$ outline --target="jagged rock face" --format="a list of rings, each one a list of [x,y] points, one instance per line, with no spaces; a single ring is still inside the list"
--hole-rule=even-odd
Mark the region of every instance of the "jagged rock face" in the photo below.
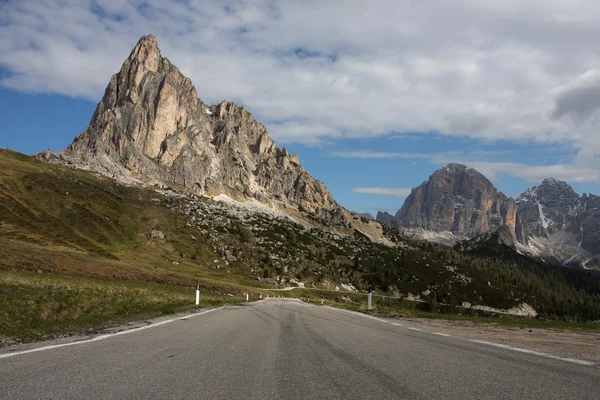
[[[456,163],[452,163],[434,172],[428,180],[418,187],[414,189],[406,199],[404,204],[394,217],[401,226],[407,228],[420,228],[431,231],[448,231],[461,236],[473,237],[489,231],[496,231],[502,224],[507,224],[514,231],[516,224],[516,205],[514,200],[497,191],[490,181],[474,169]]]
[[[374,220],[374,218],[372,214],[368,212],[363,213],[359,214],[360,216],[365,218],[369,220]]]
[[[600,258],[600,196],[584,194],[581,198],[582,210],[573,224],[572,230],[577,230],[577,222],[580,226],[579,235],[580,241],[580,247],[594,255],[596,259],[595,263],[600,265],[598,261]]]
[[[516,248],[516,240],[513,228],[505,224],[499,227],[500,228],[493,232],[487,232],[477,236],[474,238],[460,243],[457,247],[462,250],[469,250],[476,247],[489,245],[490,246],[507,246],[514,249]]]
[[[399,221],[395,220],[393,215],[385,211],[378,211],[375,220],[380,223],[397,229],[400,230],[401,228]]]
[[[231,102],[224,102],[209,107],[199,99],[192,82],[160,54],[155,36],[144,36],[137,44],[117,74],[113,76],[87,128],[60,156],[67,159],[78,159],[84,162],[107,158],[123,170],[116,173],[130,174],[143,181],[177,186],[196,194],[214,195],[223,193],[235,198],[255,198],[263,202],[291,203],[322,217],[334,218],[341,215],[340,208],[323,183],[311,177],[299,163],[297,156],[275,146],[263,124],[256,121],[251,113]]]
[[[578,194],[565,182],[550,178],[544,180],[541,185],[533,187],[521,194],[517,200],[517,208],[522,225],[525,231],[524,239],[530,236],[549,236],[561,230],[568,224],[571,217],[577,214],[580,203]]]
[[[387,224],[393,220],[395,218],[390,213],[383,211],[378,211],[376,217],[376,221],[381,222],[379,223]]]
[[[502,225],[498,230],[491,235],[490,240],[493,240],[495,243],[511,247],[515,247],[516,240],[514,230],[510,226],[506,225]]]
[[[581,265],[588,268],[600,268],[600,197],[586,194],[580,197],[567,183],[551,178],[545,179],[540,185],[532,187],[518,197],[516,202],[497,191],[491,183],[481,173],[462,165],[453,163],[436,171],[428,180],[411,192],[403,206],[394,217],[386,213],[378,213],[377,221],[390,226],[402,226],[407,232],[431,241],[442,243],[439,234],[445,234],[445,243],[456,243],[465,248],[477,243],[490,243],[504,244],[539,258],[568,265]],[[459,243],[464,238],[474,240]],[[449,238],[449,232],[457,236]]]
[[[595,267],[595,260],[600,253],[600,197],[586,194],[580,197],[567,183],[550,178],[544,180],[541,185],[530,188],[518,197],[517,204],[519,217],[522,221],[522,238],[517,231],[517,237],[520,243],[531,246],[541,256],[552,256],[564,263],[579,263],[588,267]]]

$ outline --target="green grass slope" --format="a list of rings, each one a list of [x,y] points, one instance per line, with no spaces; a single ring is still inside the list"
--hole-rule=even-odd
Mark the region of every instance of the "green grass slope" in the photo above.
[[[193,307],[193,285],[200,283],[211,304],[241,301],[246,290],[256,297],[278,281],[285,285],[296,279],[316,288],[331,289],[343,282],[364,290],[371,286],[382,295],[421,295],[429,311],[460,312],[457,306],[464,302],[506,309],[527,302],[547,318],[571,321],[600,321],[600,275],[591,272],[553,267],[514,253],[480,249],[476,252],[467,252],[410,239],[395,230],[383,227],[388,243],[373,241],[357,230],[349,237],[326,230],[326,221],[317,221],[314,226],[303,225],[280,215],[249,211],[207,199],[166,193],[160,194],[152,188],[125,186],[112,179],[89,172],[46,163],[15,152],[0,149],[0,341],[38,339],[57,332],[80,331],[96,325],[117,323],[185,309]],[[150,238],[152,230],[163,231],[165,239]],[[304,213],[304,221],[317,217]]]

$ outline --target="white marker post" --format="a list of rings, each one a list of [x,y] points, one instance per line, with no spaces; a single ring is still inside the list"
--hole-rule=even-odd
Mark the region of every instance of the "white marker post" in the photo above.
[[[246,292],[246,299],[247,303],[249,300],[249,294],[250,293]]]
[[[324,303],[324,299],[322,296],[321,301],[321,305],[325,304]]]
[[[372,309],[372,293],[373,292],[369,291],[368,296],[368,303],[367,307],[369,311],[370,310]]]
[[[196,305],[199,305],[200,303],[200,286],[198,283],[196,286]]]

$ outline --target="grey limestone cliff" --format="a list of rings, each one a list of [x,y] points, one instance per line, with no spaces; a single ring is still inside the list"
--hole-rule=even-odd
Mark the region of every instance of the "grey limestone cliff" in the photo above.
[[[428,180],[413,190],[406,199],[403,206],[394,216],[394,220],[404,228],[418,228],[436,232],[447,231],[460,236],[473,237],[489,231],[494,231],[506,224],[514,230],[516,225],[516,205],[514,200],[497,191],[490,181],[477,171],[461,164],[451,163],[433,173]]]
[[[72,144],[58,155],[65,160],[87,164],[92,169],[98,169],[118,175],[125,175],[149,183],[159,183],[180,188],[191,193],[211,195],[224,194],[234,198],[254,198],[262,202],[291,204],[325,218],[334,219],[341,214],[340,208],[323,183],[313,178],[300,164],[297,155],[288,153],[286,149],[276,147],[263,124],[256,121],[250,112],[232,102],[224,101],[216,105],[208,105],[199,99],[194,86],[167,58],[162,57],[155,37],[151,35],[141,38],[117,74],[113,75],[87,129],[76,138]]]

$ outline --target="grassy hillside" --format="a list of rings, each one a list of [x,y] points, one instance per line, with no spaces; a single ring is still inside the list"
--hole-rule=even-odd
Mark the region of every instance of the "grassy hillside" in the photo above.
[[[10,151],[0,150],[0,321],[0,338],[34,339],[58,332],[82,330],[94,326],[153,316],[193,307],[193,285],[200,283],[210,305],[242,300],[245,290],[257,296],[268,288],[300,281],[311,287],[332,289],[345,283],[363,290],[370,286],[382,294],[419,295],[437,310],[451,312],[463,302],[508,309],[527,301],[547,317],[571,320],[600,320],[600,277],[596,274],[544,265],[514,253],[507,254],[491,252],[468,253],[406,238],[397,231],[384,227],[387,242],[373,241],[357,230],[349,236],[327,230],[327,223],[304,211],[301,224],[287,217],[285,210],[264,209],[259,205],[241,206],[154,188],[125,186],[112,179],[88,172],[50,164]],[[151,238],[152,230],[160,230],[165,238]],[[349,223],[345,230],[352,232],[353,226]]]
[[[200,283],[203,289],[203,306],[242,301],[244,292],[249,290],[255,298],[266,285],[248,277],[248,272],[217,269],[223,263],[221,257],[205,244],[191,239],[190,229],[185,227],[182,216],[150,200],[158,196],[154,191],[123,186],[111,179],[86,172],[48,164],[18,153],[0,150],[0,285],[0,343],[14,339],[38,339],[57,332],[76,332],[96,325],[111,324],[193,308],[194,296],[193,285]],[[165,233],[165,239],[151,239],[149,235],[155,228]],[[183,248],[194,255],[193,261],[181,258]]]

